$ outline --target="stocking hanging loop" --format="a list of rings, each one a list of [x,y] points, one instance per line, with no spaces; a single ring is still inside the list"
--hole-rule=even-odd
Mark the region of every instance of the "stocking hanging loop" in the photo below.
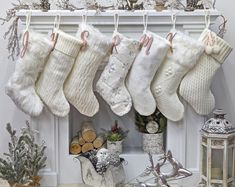
[[[54,33],[55,29],[58,30],[60,26],[61,19],[61,15],[59,14],[57,14],[54,21],[53,31]]]
[[[176,13],[172,13],[171,15],[172,25],[173,30],[177,29],[176,28]]]
[[[209,10],[205,10],[205,24],[207,29],[209,29],[211,21],[210,20],[210,14]]]
[[[143,34],[146,34],[147,33],[148,21],[148,13],[146,12],[144,12],[143,17],[143,23],[144,29]]]
[[[87,23],[87,11],[85,11],[82,15],[82,25],[86,25]]]
[[[31,19],[32,11],[31,10],[27,13],[26,20],[26,30],[24,31],[28,31],[30,26]]]
[[[52,50],[53,50],[55,46],[57,41],[58,35],[57,33],[59,28],[60,28],[61,19],[61,15],[59,14],[57,14],[55,18],[54,23],[53,30],[51,35],[51,39],[53,42],[53,46]]]
[[[114,35],[118,32],[119,18],[119,17],[118,13],[115,13],[114,16]]]

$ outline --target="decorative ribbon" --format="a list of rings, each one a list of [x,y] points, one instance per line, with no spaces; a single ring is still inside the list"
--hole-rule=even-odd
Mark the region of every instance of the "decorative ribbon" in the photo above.
[[[150,37],[146,35],[148,34],[144,34],[140,39],[140,47],[143,48],[141,47],[146,47],[146,52],[145,50],[146,55],[148,55],[151,53],[149,52],[153,43],[153,38],[151,35]]]
[[[86,48],[88,44],[87,45],[87,40],[89,36],[89,31],[85,30],[81,33],[81,38],[83,42],[82,50],[83,49],[85,49]]]
[[[172,54],[173,52],[172,43],[174,38],[177,33],[172,34],[174,33],[168,33],[167,37],[166,37],[170,42],[171,43],[170,50]]]
[[[51,35],[51,40],[53,41],[53,45],[52,50],[53,51],[57,42],[58,36],[59,34],[57,32],[53,32]]]
[[[29,31],[28,30],[26,31],[25,32],[23,36],[23,47],[20,54],[20,57],[23,58],[27,50],[29,38]]]
[[[113,53],[113,49],[115,49],[116,53],[118,53],[117,48],[118,45],[120,44],[121,40],[119,36],[117,35],[113,37],[112,42],[113,45],[112,46],[111,52]]]

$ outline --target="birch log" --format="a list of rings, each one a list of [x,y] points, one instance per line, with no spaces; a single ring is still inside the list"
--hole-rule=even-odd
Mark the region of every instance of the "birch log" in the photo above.
[[[96,133],[94,128],[91,122],[84,122],[82,126],[82,130],[81,133],[82,131],[82,136],[85,141],[90,143],[94,141],[96,138]]]
[[[82,136],[82,134],[80,130],[78,133],[78,142],[80,146],[81,144],[81,146],[85,144],[86,143]]]
[[[94,149],[94,147],[92,143],[85,143],[82,147],[82,153],[85,153]]]
[[[81,153],[82,149],[81,145],[79,144],[79,140],[78,136],[77,136],[73,138],[71,143],[70,146],[70,153],[74,154],[78,154]]]
[[[99,135],[94,141],[93,143],[94,147],[94,148],[99,149],[101,146],[102,148],[102,146],[105,142],[105,137],[103,135]]]

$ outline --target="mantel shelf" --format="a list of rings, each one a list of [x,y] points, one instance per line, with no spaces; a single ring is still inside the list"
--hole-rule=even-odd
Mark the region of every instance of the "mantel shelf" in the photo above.
[[[87,22],[92,25],[100,27],[102,26],[101,30],[108,33],[112,31],[114,22],[114,14],[116,13],[120,16],[119,26],[122,31],[130,32],[130,27],[133,32],[141,32],[142,27],[143,23],[142,21],[144,13],[147,12],[148,16],[148,26],[153,28],[157,26],[166,27],[170,28],[172,24],[171,17],[172,13],[176,14],[177,19],[175,24],[178,26],[182,26],[185,28],[194,28],[198,27],[201,31],[205,24],[205,10],[197,10],[192,12],[178,11],[173,12],[169,10],[165,10],[161,12],[157,12],[153,10],[143,11],[138,10],[133,12],[132,11],[116,10],[106,10],[108,11],[98,13],[94,10],[87,10]],[[43,12],[38,10],[33,10],[32,13],[31,23],[32,27],[36,26],[38,30],[44,31],[52,28],[54,21],[56,15],[61,15],[61,28],[65,27],[68,32],[73,32],[81,21],[84,11],[78,10],[80,11],[55,10],[51,10],[47,12]],[[28,10],[22,10],[17,13],[20,19],[24,25],[25,23],[26,17]],[[216,10],[210,10],[212,24],[221,13]],[[133,26],[136,27],[133,31]]]

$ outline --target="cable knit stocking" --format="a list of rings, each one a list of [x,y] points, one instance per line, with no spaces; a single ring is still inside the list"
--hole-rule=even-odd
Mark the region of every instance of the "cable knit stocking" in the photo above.
[[[58,30],[57,40],[54,49],[51,54],[46,65],[44,70],[39,78],[38,83],[37,81],[36,88],[38,93],[51,112],[56,115],[62,117],[66,116],[69,113],[70,107],[64,95],[63,89],[63,85],[66,78],[71,70],[81,46],[81,41],[74,37],[67,34],[62,31]]]
[[[35,83],[38,77],[39,73],[43,70],[46,60],[46,59],[51,51],[52,47],[52,42],[43,35],[35,32],[31,30],[29,33],[28,46],[23,57],[18,59],[16,63],[15,71],[9,80],[7,84],[5,89],[7,94],[21,110],[28,114],[32,116],[38,116],[42,112],[43,108],[43,104],[41,100],[37,94],[35,90]]]
[[[104,59],[111,50],[111,40],[110,40],[96,29],[91,26],[86,25],[82,26],[80,25],[77,35],[79,38],[85,32],[89,33],[86,39],[87,43],[86,47],[80,51],[72,71],[66,81],[64,88],[65,93],[66,97],[71,104],[81,113],[88,116],[92,116],[98,112],[99,106],[98,100],[94,94],[93,89],[93,81],[99,66]]]
[[[203,52],[204,49],[202,43],[190,37],[185,34],[178,31],[171,31],[172,41],[172,50],[168,52],[167,56],[165,60],[162,64],[157,73],[155,77],[151,88],[157,102],[157,106],[160,111],[170,120],[174,121],[178,121],[182,119],[184,114],[184,107],[179,98],[177,92],[178,87],[183,77],[196,63]]]
[[[131,108],[132,104],[131,97],[126,87],[125,82],[126,77],[129,70],[136,56],[139,51],[139,42],[128,38],[119,33],[115,33],[114,38],[117,38],[119,40],[119,44],[117,44],[116,48],[111,56],[107,65],[101,75],[99,80],[96,85],[97,91],[110,106],[113,112],[118,115],[122,116],[129,112]]]
[[[204,53],[195,67],[189,72],[187,74],[183,79],[180,85],[180,94],[193,108],[198,114],[203,115],[208,115],[214,109],[215,105],[215,99],[210,89],[211,83],[213,78],[217,71],[223,63],[230,53],[232,49],[228,43],[219,37],[213,32],[207,29],[205,29],[198,40],[201,41],[205,44],[206,49]]]
[[[132,98],[134,107],[137,112],[142,115],[146,116],[150,115],[155,111],[156,107],[156,103],[150,88],[151,83],[158,68],[162,62],[170,46],[169,41],[151,32],[147,32],[146,38],[144,39],[144,43],[142,48],[140,52],[137,56],[134,62],[127,78],[127,87],[129,91]]]

